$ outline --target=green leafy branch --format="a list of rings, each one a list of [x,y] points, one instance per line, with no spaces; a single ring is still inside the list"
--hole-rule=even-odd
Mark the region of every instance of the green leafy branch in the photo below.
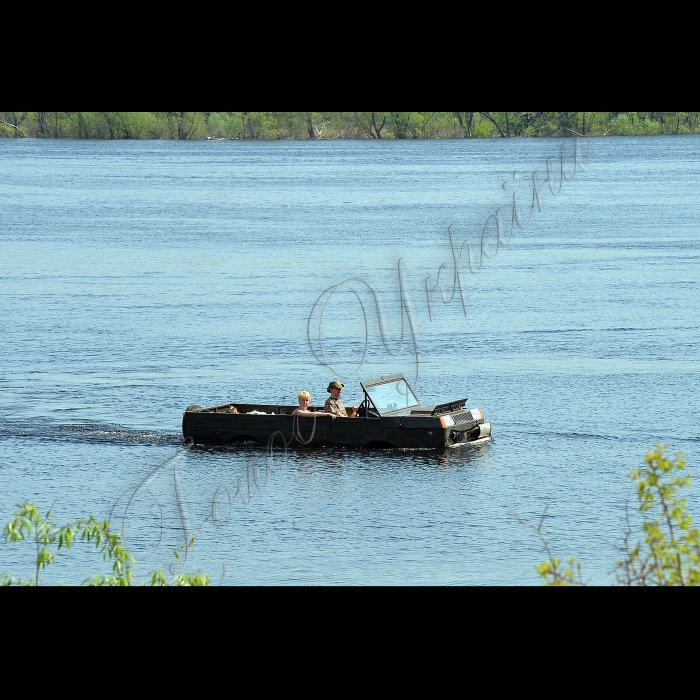
[[[635,544],[628,514],[622,545],[617,548],[624,555],[615,564],[615,579],[618,584],[626,586],[694,586],[700,584],[700,533],[694,526],[687,508],[687,500],[679,495],[679,491],[690,487],[690,477],[685,475],[686,463],[681,453],[676,453],[673,458],[667,456],[667,445],[657,444],[644,457],[644,466],[631,471],[630,477],[635,483],[643,539]],[[548,586],[583,585],[580,564],[572,556],[569,567],[563,567],[552,551],[542,532],[543,517],[537,527],[518,521],[537,531],[544,545],[548,559],[535,568]]]
[[[548,508],[544,512],[537,525],[533,525],[522,520],[516,516],[516,520],[537,533],[542,543],[548,558],[536,568],[539,575],[547,581],[546,585],[557,587],[580,586],[588,585],[582,576],[582,565],[573,557],[569,558],[567,566],[554,556],[549,543],[543,533],[543,525]]]
[[[111,575],[88,578],[82,584],[93,586],[130,586],[135,584],[133,567],[135,560],[122,543],[120,536],[112,531],[108,521],[99,521],[91,517],[85,520],[78,520],[59,527],[51,521],[51,510],[43,517],[38,507],[30,502],[16,505],[13,519],[6,524],[3,532],[6,543],[33,541],[36,549],[35,573],[32,579],[26,581],[4,574],[0,574],[0,586],[19,585],[40,586],[40,574],[55,561],[60,550],[68,550],[76,540],[92,543],[105,561],[111,562]],[[201,572],[194,574],[177,574],[169,582],[161,569],[150,575],[149,584],[155,586],[173,585],[182,586],[208,586],[210,580],[208,575]],[[191,547],[194,542],[193,537],[186,547]],[[174,555],[179,559],[179,552]]]
[[[686,463],[680,452],[670,459],[666,453],[667,447],[663,444],[655,446],[644,458],[644,466],[631,472],[631,479],[635,481],[638,503],[638,511],[642,518],[643,541],[632,546],[629,523],[622,549],[624,558],[616,562],[616,580],[623,585],[692,586],[700,584],[700,535],[687,509],[687,500],[679,496],[677,492],[690,486],[690,477],[684,474]]]

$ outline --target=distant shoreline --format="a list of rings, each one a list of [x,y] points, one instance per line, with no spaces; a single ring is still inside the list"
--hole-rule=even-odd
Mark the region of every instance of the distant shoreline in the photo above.
[[[292,112],[0,112],[0,138],[28,138],[102,140],[422,140],[440,139],[538,137],[680,135],[700,133],[700,112],[681,113],[659,112],[340,112],[315,113]]]

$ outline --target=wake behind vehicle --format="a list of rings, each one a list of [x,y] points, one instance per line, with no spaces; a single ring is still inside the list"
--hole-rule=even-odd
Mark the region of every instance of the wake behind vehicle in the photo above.
[[[365,397],[358,409],[358,417],[333,419],[320,413],[316,418],[299,418],[291,414],[299,406],[239,403],[235,402],[207,408],[192,404],[183,414],[183,436],[197,444],[227,445],[252,441],[265,444],[279,431],[287,441],[312,446],[403,448],[448,448],[491,440],[491,424],[486,422],[480,408],[465,408],[468,398],[432,406],[422,406],[403,374],[395,374],[360,382]],[[321,411],[323,407],[309,407],[309,410]]]

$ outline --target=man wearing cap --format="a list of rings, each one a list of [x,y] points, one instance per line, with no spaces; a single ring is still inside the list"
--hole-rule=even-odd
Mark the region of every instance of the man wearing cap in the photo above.
[[[334,380],[329,383],[327,390],[331,395],[331,397],[327,399],[324,405],[324,412],[330,413],[340,417],[348,417],[348,414],[340,397],[344,386],[341,382]],[[356,417],[357,413],[357,407],[353,405],[351,417]]]

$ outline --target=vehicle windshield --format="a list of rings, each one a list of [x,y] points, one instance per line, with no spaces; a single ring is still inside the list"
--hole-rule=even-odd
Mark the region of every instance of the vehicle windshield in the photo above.
[[[382,413],[386,413],[408,408],[414,406],[421,404],[405,380],[400,378],[399,380],[383,384],[366,387],[366,390],[377,409]]]

